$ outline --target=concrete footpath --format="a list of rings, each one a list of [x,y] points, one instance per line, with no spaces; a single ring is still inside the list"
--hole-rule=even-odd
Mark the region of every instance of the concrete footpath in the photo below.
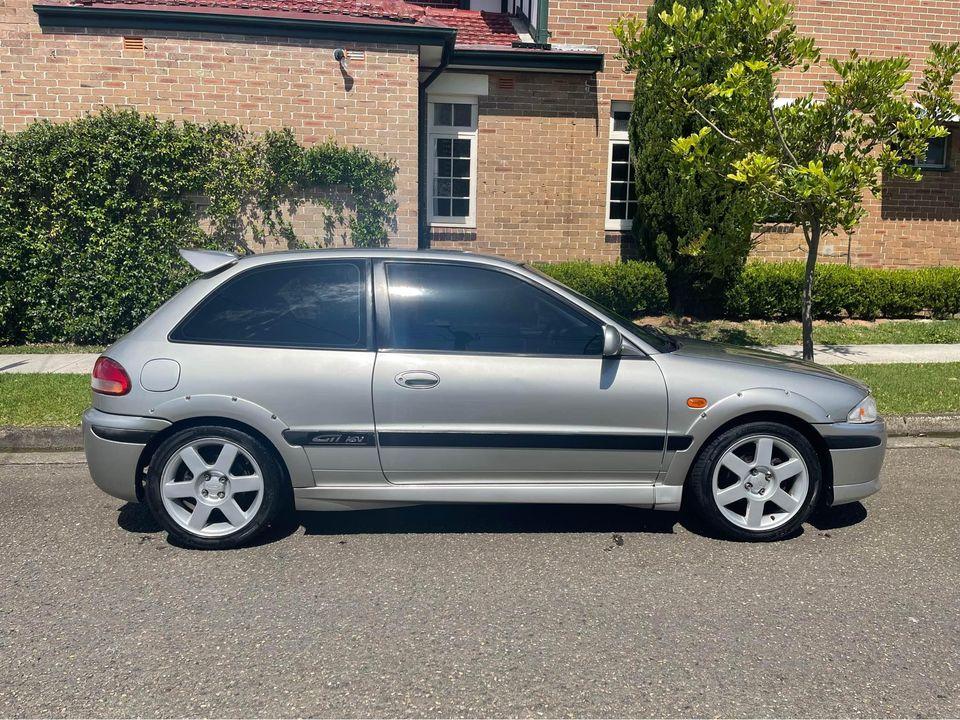
[[[815,362],[824,365],[905,363],[933,363],[960,362],[960,344],[875,344],[871,345],[857,345],[837,346],[815,345]],[[762,348],[769,351],[798,359],[802,357],[802,347],[793,345],[781,345]]]
[[[0,373],[53,373],[90,374],[99,353],[62,353],[60,354],[18,354],[0,355]]]
[[[815,346],[815,362],[825,365],[896,363],[929,363],[960,362],[960,344],[875,344],[877,345]],[[98,356],[96,353],[37,354],[0,355],[0,373],[58,373],[89,374]],[[779,345],[761,349],[799,359],[803,353],[799,345]]]

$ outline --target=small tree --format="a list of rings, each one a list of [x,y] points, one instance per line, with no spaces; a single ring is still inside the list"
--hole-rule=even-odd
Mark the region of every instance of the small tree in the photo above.
[[[791,17],[792,6],[784,0],[719,0],[705,5],[689,0],[661,13],[658,19],[669,31],[663,54],[672,71],[665,76],[661,100],[667,108],[683,108],[704,122],[700,130],[674,138],[672,148],[690,175],[708,170],[750,190],[756,221],[771,217],[800,226],[808,248],[802,306],[804,359],[812,360],[812,291],[818,253],[824,234],[852,231],[862,218],[864,192],[879,195],[883,178],[920,179],[912,160],[925,155],[929,140],[948,134],[942,123],[956,116],[960,108],[953,97],[952,84],[960,68],[959,45],[934,44],[916,90],[907,90],[913,78],[907,57],[876,59],[860,57],[854,50],[847,58],[826,60],[836,75],[816,92],[786,101],[779,96],[778,77],[786,73],[806,86],[812,82],[804,77],[822,58],[813,38],[799,36]],[[635,18],[624,18],[616,29],[627,61],[642,66],[645,26]],[[704,82],[706,65],[720,78]]]
[[[658,19],[661,13],[671,8],[673,0],[655,0],[646,13],[646,26],[628,61],[628,71],[636,72],[629,132],[637,209],[633,222],[633,232],[638,242],[640,259],[654,261],[667,277],[671,301],[675,310],[698,313],[709,312],[716,308],[725,289],[736,282],[752,246],[753,217],[749,190],[705,168],[682,168],[683,159],[671,151],[673,139],[699,132],[706,124],[697,115],[679,104],[667,105],[661,102],[662,88],[673,72],[673,61],[666,42],[673,30]],[[698,67],[701,83],[723,79],[724,66],[715,64]],[[619,36],[627,25],[614,25],[614,32]]]

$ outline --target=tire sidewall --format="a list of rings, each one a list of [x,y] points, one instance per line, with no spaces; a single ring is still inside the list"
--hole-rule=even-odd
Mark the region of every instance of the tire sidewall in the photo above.
[[[822,485],[822,467],[816,451],[808,439],[799,431],[787,425],[773,422],[752,422],[729,429],[710,441],[700,454],[691,471],[690,481],[693,499],[701,516],[713,528],[728,538],[749,541],[767,541],[778,540],[792,535],[807,519],[819,501]],[[723,454],[737,441],[751,435],[767,435],[777,437],[791,444],[806,462],[809,485],[807,496],[798,512],[785,524],[772,530],[750,531],[736,525],[724,516],[717,505],[713,492],[713,473]]]
[[[224,549],[236,547],[245,543],[261,532],[285,510],[289,507],[288,484],[272,453],[261,441],[247,433],[233,428],[218,426],[196,426],[177,432],[165,440],[157,449],[151,458],[145,485],[145,495],[146,503],[154,517],[178,544],[197,549]],[[172,519],[165,508],[161,495],[163,469],[172,457],[187,444],[202,438],[216,438],[230,441],[240,446],[253,456],[260,468],[263,479],[263,499],[255,517],[240,530],[225,536],[210,538],[198,536],[188,532]]]

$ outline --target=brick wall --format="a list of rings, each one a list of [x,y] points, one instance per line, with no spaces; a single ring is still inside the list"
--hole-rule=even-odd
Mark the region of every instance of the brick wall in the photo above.
[[[930,44],[934,42],[955,42],[960,34],[960,4],[950,0],[798,0],[795,16],[799,33],[814,36],[825,57],[838,57],[847,55],[850,49],[855,48],[863,55],[881,56],[906,55],[911,58],[915,77],[919,77]],[[785,94],[814,92],[824,80],[833,77],[832,70],[823,65],[819,72],[808,73],[805,79],[784,77],[782,86]]]
[[[848,262],[854,265],[886,267],[912,267],[946,265],[960,265],[960,174],[952,167],[945,170],[924,170],[921,182],[899,180],[886,182],[880,199],[868,196],[865,201],[867,215],[851,236],[824,237],[820,259],[837,262]],[[762,236],[754,254],[760,258],[774,260],[805,258],[805,243],[801,232],[779,226]],[[951,134],[949,156],[954,166],[960,159],[960,131]]]
[[[417,121],[418,57],[415,48],[236,36],[215,36],[135,30],[41,31],[30,0],[0,0],[0,128],[17,131],[36,118],[67,119],[102,106],[126,106],[167,118],[235,122],[255,131],[289,126],[301,141],[310,144],[332,137],[342,143],[361,146],[396,159],[400,168],[397,180],[400,209],[391,245],[416,247]],[[306,238],[320,237],[321,215],[309,206],[299,209],[294,224]],[[331,53],[336,46],[365,51],[365,60],[349,62],[352,81],[342,75]],[[123,35],[144,37],[145,50],[124,51]]]
[[[504,73],[490,75],[490,96],[479,99],[478,226],[475,234],[466,233],[470,240],[452,240],[458,232],[433,232],[432,246],[495,253],[527,261],[573,259],[611,261],[636,254],[635,244],[627,235],[605,232],[607,165],[611,101],[632,98],[632,82],[615,56],[618,49],[608,26],[622,13],[646,11],[647,2],[585,2],[581,0],[551,0],[549,22],[552,42],[595,45],[605,53],[605,71],[597,76]],[[500,90],[499,78],[515,78],[514,90]]]
[[[165,117],[238,122],[255,131],[288,125],[307,144],[331,137],[394,157],[400,164],[398,224],[391,244],[410,247],[416,243],[417,57],[413,49],[374,45],[348,48],[366,50],[365,61],[351,61],[352,82],[340,75],[329,42],[113,30],[41,32],[29,0],[0,0],[0,127],[14,131],[36,118],[64,119],[104,105],[133,107]],[[478,226],[475,232],[447,231],[432,233],[435,248],[459,247],[531,260],[578,258],[605,260],[631,256],[636,249],[628,237],[604,232],[610,102],[632,97],[632,81],[615,57],[617,48],[608,26],[622,13],[644,13],[649,2],[552,0],[550,11],[552,42],[597,45],[606,55],[606,71],[597,76],[508,73],[490,75],[490,94],[479,101]],[[881,200],[869,199],[870,214],[850,241],[852,263],[894,266],[960,264],[960,178],[950,170],[925,172],[921,184],[891,183]],[[930,42],[952,40],[960,34],[960,5],[950,0],[904,0],[870,3],[859,0],[801,0],[796,15],[801,32],[814,33],[827,54],[842,54],[854,46],[869,54],[910,53],[918,70]],[[795,231],[765,234],[756,255],[772,259],[801,256],[802,239]],[[307,237],[320,237],[320,217],[307,206],[295,216],[296,228]],[[846,260],[847,238],[826,241],[826,258]],[[145,36],[144,51],[123,51],[123,35]],[[783,78],[785,93],[798,93],[814,87],[795,78]],[[960,133],[953,138],[952,161],[960,157]]]
[[[954,171],[925,171],[921,183],[888,183],[882,199],[867,198],[868,215],[849,242],[852,264],[893,267],[960,264],[960,176]],[[869,2],[862,0],[799,0],[795,15],[800,33],[814,35],[827,57],[845,55],[852,47],[864,54],[882,56],[906,54],[912,58],[915,75],[919,75],[930,43],[955,41],[960,35],[960,4],[951,0],[893,0]],[[550,0],[550,29],[552,42],[593,44],[606,53],[606,70],[597,77],[598,136],[586,154],[593,165],[597,146],[605,153],[611,101],[631,98],[633,85],[615,56],[618,48],[608,27],[622,14],[647,12],[649,0],[630,1],[588,2],[581,0]],[[755,255],[769,260],[803,257],[803,239],[801,233],[780,231],[763,235]],[[784,95],[789,96],[816,90],[833,72],[826,68],[801,77],[784,76],[781,81]],[[823,253],[826,260],[847,261],[847,236],[825,240]],[[587,231],[597,249],[592,256],[599,258],[610,256],[610,243],[602,244],[602,220]],[[605,159],[602,172],[583,189],[586,195],[604,197]],[[951,165],[960,164],[960,131],[952,137]],[[628,257],[631,248],[627,244],[620,253]]]
[[[478,141],[477,227],[475,231],[433,229],[431,246],[438,249],[460,248],[483,253],[494,253],[528,261],[582,258],[611,261],[619,257],[619,243],[605,243],[603,233],[607,150],[599,127],[604,121],[597,116],[596,83],[592,76],[531,73],[490,73],[488,95],[479,98]]]

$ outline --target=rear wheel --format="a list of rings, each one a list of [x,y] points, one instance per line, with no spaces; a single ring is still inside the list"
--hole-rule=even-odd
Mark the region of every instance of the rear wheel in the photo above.
[[[235,547],[255,537],[289,508],[289,486],[272,453],[257,438],[233,428],[206,426],[187,429],[170,437],[158,448],[151,461],[146,486],[146,500],[153,514],[169,533],[184,545],[202,549],[223,549]]]
[[[701,516],[715,529],[726,536],[738,539],[763,541],[778,540],[791,534],[806,520],[817,501],[821,485],[821,468],[816,452],[803,434],[788,426],[770,421],[744,424],[726,431],[709,443],[695,463],[689,480],[692,499]]]

